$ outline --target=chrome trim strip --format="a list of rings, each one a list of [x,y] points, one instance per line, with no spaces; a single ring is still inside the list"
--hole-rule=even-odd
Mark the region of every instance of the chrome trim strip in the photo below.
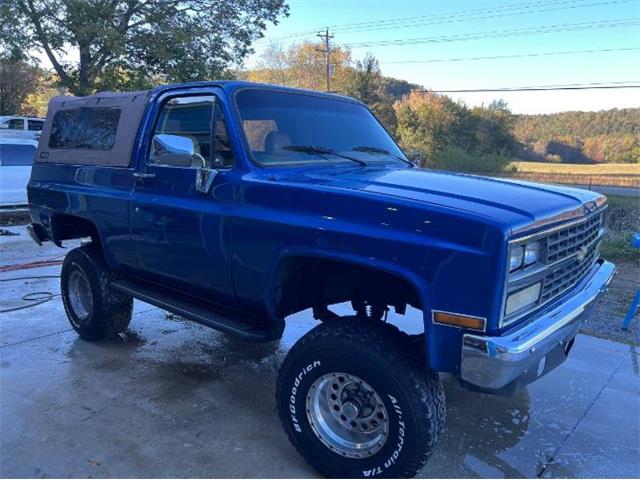
[[[551,234],[559,230],[562,230],[588,221],[594,216],[604,212],[608,208],[608,204],[605,204],[604,206],[598,209],[579,219],[568,222],[549,229],[545,230],[522,237],[513,239],[509,241],[509,245],[521,243],[541,236],[546,236]]]

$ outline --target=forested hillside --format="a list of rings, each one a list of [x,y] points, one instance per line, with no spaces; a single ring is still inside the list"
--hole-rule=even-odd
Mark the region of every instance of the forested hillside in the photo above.
[[[640,164],[640,108],[615,109],[597,112],[569,112],[541,115],[513,115],[505,102],[498,100],[486,105],[470,107],[445,95],[426,91],[419,85],[382,75],[377,59],[370,54],[359,60],[353,60],[350,50],[338,47],[331,49],[331,78],[328,86],[326,75],[326,58],[316,42],[305,42],[284,48],[274,45],[264,51],[255,70],[226,71],[225,76],[322,91],[328,88],[334,92],[356,97],[366,103],[405,150],[420,153],[422,165],[450,170],[481,172],[505,171],[513,159],[538,162],[580,164],[617,163]],[[49,97],[66,93],[57,76],[31,66],[23,59],[4,58],[0,55],[0,114],[21,114],[44,115]],[[148,88],[153,83],[163,83],[161,78],[148,79]],[[123,90],[137,85],[122,84]]]
[[[519,115],[515,117],[514,132],[516,139],[523,145],[517,156],[526,160],[563,162],[570,163],[640,163],[640,108],[629,108],[627,109],[614,109],[597,112],[569,112],[541,115]]]

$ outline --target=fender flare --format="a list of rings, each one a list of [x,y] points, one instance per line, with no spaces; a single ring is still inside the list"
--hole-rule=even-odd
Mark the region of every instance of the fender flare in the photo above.
[[[306,246],[297,246],[295,247],[286,247],[279,251],[272,262],[267,278],[267,284],[265,300],[266,311],[271,319],[276,320],[276,280],[282,264],[287,259],[293,257],[310,257],[341,262],[363,267],[377,269],[400,278],[410,284],[417,294],[420,301],[425,333],[431,324],[431,318],[429,306],[431,303],[426,282],[413,272],[394,263],[388,261],[360,255]]]
[[[76,212],[62,211],[64,212],[56,212],[51,215],[49,220],[51,227],[51,239],[57,246],[62,247],[61,241],[58,237],[56,230],[56,222],[59,216],[75,217],[80,220],[87,222],[92,225],[100,243],[100,250],[109,268],[114,268],[115,263],[105,247],[101,230],[98,228],[97,224],[93,218],[86,216],[80,215]]]

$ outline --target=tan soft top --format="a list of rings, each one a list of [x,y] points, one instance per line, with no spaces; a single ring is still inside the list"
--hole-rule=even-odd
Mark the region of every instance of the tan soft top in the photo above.
[[[104,92],[85,97],[63,96],[55,97],[50,101],[36,156],[36,162],[55,163],[115,166],[124,167],[129,166],[133,147],[141,118],[147,105],[151,91],[139,91],[122,93]],[[82,108],[96,108],[99,107],[115,107],[121,110],[113,147],[109,150],[99,150],[86,148],[68,149],[56,149],[49,148],[49,140],[55,114],[60,111]]]

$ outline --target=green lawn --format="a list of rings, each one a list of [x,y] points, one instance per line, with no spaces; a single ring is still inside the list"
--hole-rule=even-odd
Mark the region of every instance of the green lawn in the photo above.
[[[608,232],[601,246],[601,252],[604,258],[624,258],[640,260],[640,249],[633,249],[631,244],[632,237],[635,232],[640,233],[640,199],[635,197],[607,196],[609,203],[609,209],[607,213],[607,224]]]

